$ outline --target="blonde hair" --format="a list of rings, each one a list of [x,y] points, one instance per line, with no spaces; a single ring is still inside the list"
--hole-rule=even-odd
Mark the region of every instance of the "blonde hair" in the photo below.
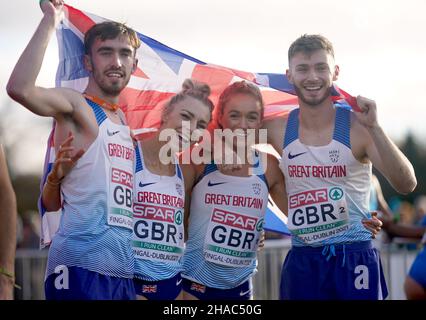
[[[170,113],[175,105],[179,102],[183,100],[187,97],[191,97],[201,102],[209,108],[210,112],[213,110],[214,106],[213,102],[209,98],[211,92],[210,88],[207,84],[200,82],[194,81],[190,79],[186,79],[182,85],[182,90],[171,98],[165,105],[162,114],[162,122],[166,115]]]

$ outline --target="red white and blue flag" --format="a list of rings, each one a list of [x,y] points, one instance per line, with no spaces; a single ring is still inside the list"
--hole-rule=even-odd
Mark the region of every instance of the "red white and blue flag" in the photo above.
[[[149,128],[155,128],[159,126],[162,107],[171,96],[180,91],[183,81],[188,77],[208,84],[212,90],[211,98],[215,104],[220,94],[226,86],[236,81],[245,80],[255,83],[260,88],[265,104],[265,118],[277,116],[285,116],[289,111],[297,106],[297,98],[291,85],[284,74],[262,73],[247,72],[212,64],[206,63],[169,47],[145,35],[138,33],[142,46],[137,50],[138,68],[132,75],[128,85],[121,94],[119,103],[126,116],[131,129],[137,134]],[[84,46],[84,34],[94,24],[109,20],[92,14],[78,10],[65,4],[65,18],[58,28],[57,35],[59,50],[59,62],[56,78],[56,86],[72,88],[78,91],[83,92],[88,82],[88,73],[83,66]],[[48,245],[57,228],[59,214],[47,213],[39,200],[39,207],[42,218],[42,246]],[[45,183],[45,179],[52,166],[55,154],[53,142],[53,133],[49,138],[44,170],[41,186]],[[353,98],[334,85],[333,92],[333,99],[338,102],[355,106]],[[265,228],[275,230],[277,229],[267,223]],[[286,221],[283,214],[279,220],[271,219],[275,221]],[[271,220],[267,217],[266,222]]]

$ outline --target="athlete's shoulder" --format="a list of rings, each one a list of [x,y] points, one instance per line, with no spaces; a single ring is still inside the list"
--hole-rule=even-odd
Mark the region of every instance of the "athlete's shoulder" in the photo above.
[[[263,121],[262,129],[263,128],[270,130],[283,130],[287,122],[288,117],[288,113],[287,115],[281,116],[280,116],[265,118]]]
[[[286,129],[288,116],[282,116],[265,119],[263,122],[262,128],[267,130],[267,140],[274,148],[277,152],[281,153],[284,140],[285,130]]]
[[[184,179],[186,187],[190,189],[195,185],[195,183],[203,173],[205,165],[204,164],[184,163],[179,163]]]
[[[58,97],[61,96],[63,102],[67,101],[67,102],[71,107],[71,109],[66,109],[66,112],[61,112],[55,116],[56,120],[61,120],[62,117],[68,121],[73,120],[79,122],[81,113],[87,113],[88,108],[88,104],[82,93],[79,92],[73,89],[67,88],[53,88],[48,90],[53,90],[57,93],[55,93]],[[59,104],[61,100],[59,98],[58,102]]]

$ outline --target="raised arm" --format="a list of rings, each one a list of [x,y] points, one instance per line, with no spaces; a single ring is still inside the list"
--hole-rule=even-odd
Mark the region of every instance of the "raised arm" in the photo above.
[[[47,46],[52,35],[57,25],[61,21],[63,14],[63,0],[54,0],[48,1],[46,0],[40,3],[44,15],[39,25],[30,41],[19,59],[10,77],[7,87],[7,91],[10,97],[34,113],[43,116],[51,116],[56,117],[62,113],[71,113],[73,109],[71,101],[77,93],[69,89],[53,88],[49,89],[36,86],[35,83],[40,70]]]
[[[2,146],[0,145],[0,222],[0,300],[9,300],[13,299],[14,271],[14,265],[16,245],[16,226],[17,214],[15,193],[14,192],[10,181],[5,158]]]
[[[357,102],[362,111],[356,114],[359,124],[363,126],[368,134],[363,134],[360,138],[364,140],[366,145],[366,154],[376,168],[385,176],[396,191],[403,194],[406,194],[413,191],[417,184],[414,170],[412,165],[406,157],[391,140],[382,129],[377,120],[377,116],[376,103],[366,98],[358,96]]]

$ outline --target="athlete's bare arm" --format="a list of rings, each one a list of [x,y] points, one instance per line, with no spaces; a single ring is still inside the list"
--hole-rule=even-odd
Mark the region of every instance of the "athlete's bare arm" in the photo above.
[[[50,1],[42,1],[41,6],[44,15],[35,33],[19,59],[12,73],[7,85],[7,89],[9,96],[34,113],[43,116],[50,116],[56,118],[55,145],[59,145],[59,142],[65,140],[70,130],[75,136],[74,144],[76,148],[87,148],[92,142],[98,133],[95,118],[88,108],[82,107],[87,104],[83,96],[78,92],[71,89],[63,88],[43,88],[35,85],[35,83],[41,67],[47,45],[57,24],[61,21],[63,13],[63,1],[59,0],[54,0]]]
[[[35,82],[39,73],[48,43],[57,25],[61,21],[63,14],[63,2],[58,0],[52,0],[52,2],[47,1],[43,1],[41,5],[44,16],[30,41],[18,61],[10,77],[7,87],[7,91],[11,98],[15,100],[34,113],[43,116],[51,116],[56,118],[63,114],[73,114],[73,102],[78,96],[77,92],[69,89],[59,88],[51,88],[49,89],[36,86]]]
[[[182,173],[184,178],[185,190],[184,216],[185,243],[187,241],[188,237],[188,229],[189,223],[190,209],[191,197],[192,189],[194,185],[196,177],[196,172],[193,164],[181,164]]]
[[[0,300],[9,300],[13,299],[14,271],[14,264],[16,244],[16,224],[17,214],[15,193],[14,192],[10,181],[2,146],[0,145],[0,222]]]
[[[278,161],[275,157],[270,154],[267,154],[267,166],[265,174],[269,187],[269,193],[275,203],[282,212],[287,215],[288,205],[288,201],[287,194],[285,186],[285,180],[281,170],[280,170]]]
[[[355,118],[352,122],[353,130],[351,130],[351,140],[354,156],[360,161],[365,162],[369,159],[372,163],[388,180],[395,190],[402,194],[406,194],[413,191],[417,183],[413,167],[407,158],[389,138],[378,123],[376,105],[374,101],[358,96],[356,101],[363,112],[355,113]]]

